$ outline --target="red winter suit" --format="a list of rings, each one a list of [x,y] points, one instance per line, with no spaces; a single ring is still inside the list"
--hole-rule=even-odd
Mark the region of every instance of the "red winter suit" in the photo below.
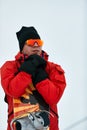
[[[14,118],[13,105],[13,98],[20,98],[25,92],[26,88],[28,88],[29,92],[33,91],[34,90],[29,87],[32,83],[32,80],[31,75],[25,72],[19,72],[18,74],[18,69],[22,63],[23,61],[23,54],[20,53],[20,52],[16,55],[15,60],[11,61],[8,61],[2,66],[1,71],[1,83],[5,93],[6,94],[5,99],[8,104],[8,126],[7,130],[11,130],[10,125],[11,120]],[[48,54],[44,53],[44,59],[47,60],[47,64],[45,69],[49,77],[49,78],[46,79],[40,82],[36,85],[36,89],[46,102],[49,106],[50,113],[50,130],[59,130],[58,123],[58,117],[57,104],[62,96],[63,93],[66,85],[66,83],[63,68],[62,70],[61,66],[48,61],[47,55]]]

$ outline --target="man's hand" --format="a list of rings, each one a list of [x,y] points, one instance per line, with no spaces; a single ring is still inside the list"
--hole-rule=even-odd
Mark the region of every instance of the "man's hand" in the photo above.
[[[35,85],[40,82],[48,78],[48,75],[44,69],[45,68],[40,68],[42,67],[38,68],[35,74],[32,78],[33,80],[33,84]]]
[[[27,60],[29,60],[33,62],[31,63],[35,65],[35,67],[40,67],[41,66],[45,68],[46,66],[46,60],[45,60],[40,56],[35,54],[30,56],[29,56]]]
[[[29,56],[22,64],[19,69],[19,71],[23,71],[30,74],[34,77],[36,72],[37,68],[41,67],[44,68],[46,67],[46,62],[43,58],[38,55],[34,55],[36,54]]]

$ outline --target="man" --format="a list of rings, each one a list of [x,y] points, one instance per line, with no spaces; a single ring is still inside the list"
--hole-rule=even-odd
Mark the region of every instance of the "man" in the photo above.
[[[20,31],[16,33],[18,39],[20,50],[20,52],[15,56],[15,60],[11,61],[7,61],[1,68],[1,83],[5,93],[5,100],[8,104],[8,126],[7,130],[59,130],[58,121],[58,115],[57,104],[62,96],[65,88],[66,84],[64,73],[64,71],[61,67],[61,66],[49,61],[48,60],[48,56],[46,52],[42,50],[43,41],[41,39],[37,31],[34,27],[25,27],[23,26]]]

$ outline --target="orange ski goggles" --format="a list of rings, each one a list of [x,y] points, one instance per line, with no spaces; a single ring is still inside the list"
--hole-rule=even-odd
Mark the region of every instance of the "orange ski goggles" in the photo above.
[[[43,41],[39,39],[30,39],[26,41],[26,44],[30,46],[34,46],[35,42],[36,44],[37,42],[38,46],[42,46],[43,45]]]

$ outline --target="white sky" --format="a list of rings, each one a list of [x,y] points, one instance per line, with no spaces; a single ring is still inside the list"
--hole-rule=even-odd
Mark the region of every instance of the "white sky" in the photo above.
[[[86,95],[87,90],[86,75],[87,70],[86,69],[87,64],[86,59],[86,54],[87,44],[86,46],[87,38],[86,39],[87,31],[87,12],[87,1],[83,0],[42,0],[44,1],[39,0],[35,1],[36,0],[29,1],[31,0],[14,0],[16,1],[8,0],[0,0],[0,66],[7,60],[13,60],[15,55],[19,50],[18,42],[16,36],[16,32],[19,31],[22,26],[34,26],[37,30],[44,41],[44,44],[43,49],[48,52],[49,56],[49,60],[59,64],[62,66],[65,71],[66,78],[67,82],[67,87],[62,98],[59,103],[59,115],[60,129],[63,130],[80,119],[82,119],[87,116],[87,93]],[[4,102],[4,93],[1,87],[0,88],[0,122],[0,130],[6,130],[7,110],[7,106]],[[82,123],[76,127],[72,128],[72,130],[86,130],[87,128],[87,119],[86,121]]]

